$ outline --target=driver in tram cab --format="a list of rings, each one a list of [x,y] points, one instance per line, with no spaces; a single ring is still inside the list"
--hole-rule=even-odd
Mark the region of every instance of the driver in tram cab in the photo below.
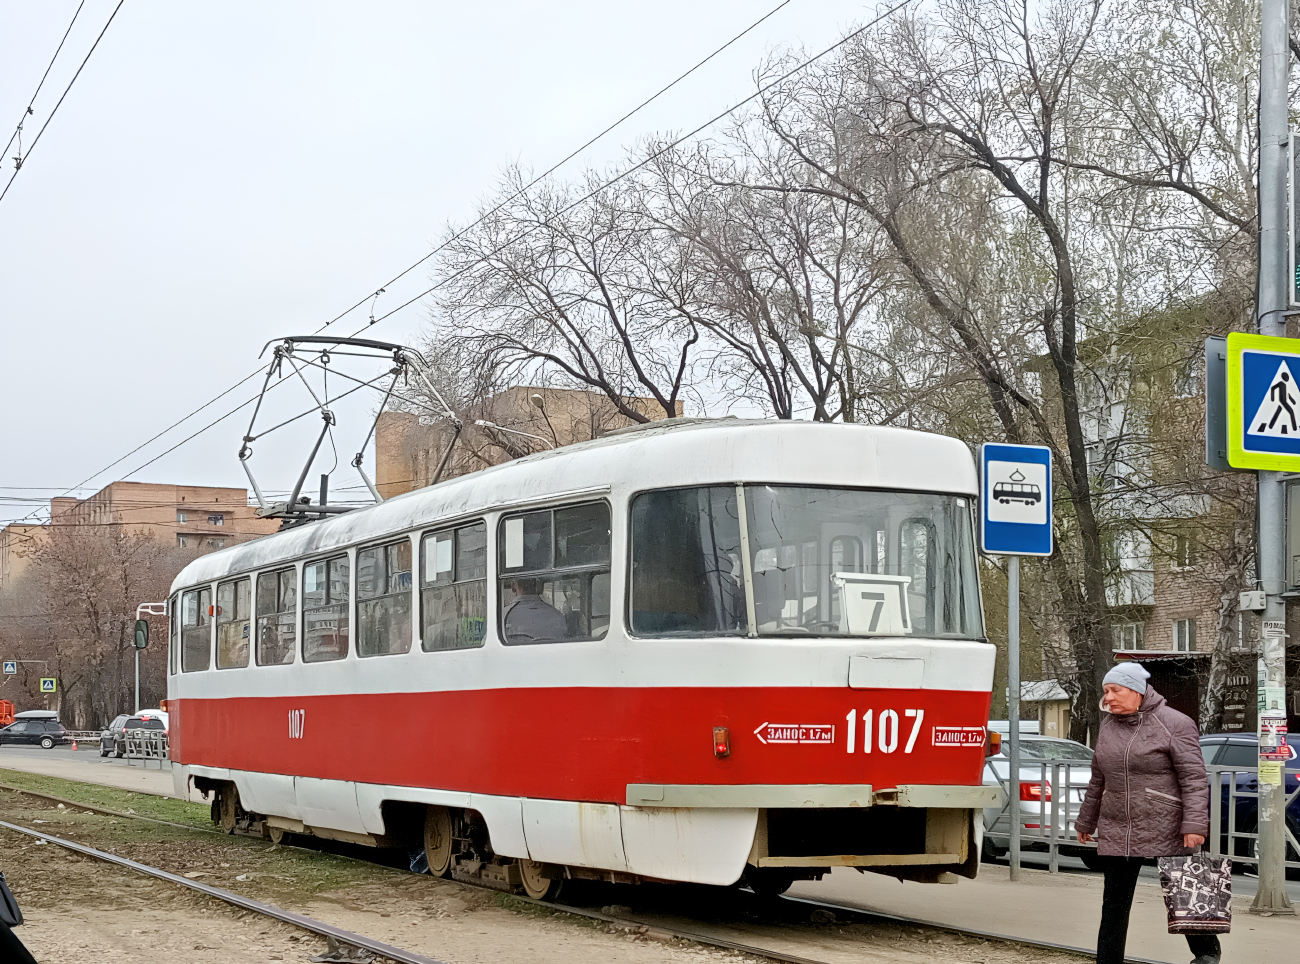
[[[541,597],[541,579],[516,579],[511,582],[511,589],[516,598],[504,614],[504,630],[508,643],[522,643],[561,640],[570,637],[566,617]]]

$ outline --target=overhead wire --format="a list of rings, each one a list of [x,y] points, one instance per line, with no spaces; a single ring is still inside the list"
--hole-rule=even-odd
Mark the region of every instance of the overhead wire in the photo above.
[[[859,28],[761,87],[739,102],[716,115],[686,134],[679,137],[559,210],[549,215],[520,235],[501,244],[486,255],[479,257],[409,300],[375,319],[370,324],[378,323],[413,304],[537,231],[555,219],[588,201],[602,192],[748,104],[826,55],[854,39],[886,17],[914,1],[902,0]],[[369,323],[365,328],[358,329],[354,336],[369,327]]]
[[[123,4],[125,0],[120,0],[113,11],[61,96],[42,125],[23,159],[24,165],[32,152],[78,78]],[[23,165],[20,163],[16,168],[0,194],[0,202],[4,199]]]
[[[784,0],[750,25],[633,108],[525,185],[503,200],[451,237],[445,240],[377,289],[315,331],[318,334],[369,301],[375,299],[389,287],[525,193],[650,104],[669,91],[780,11],[794,0]],[[367,328],[388,316],[373,317],[373,304]]]
[[[105,473],[142,449],[146,447],[246,383],[261,373],[260,368],[176,421],[163,430],[144,442],[138,445],[130,451],[84,479],[76,485],[61,491],[60,497],[65,496],[72,492],[87,488],[87,483]],[[250,404],[254,399],[250,399],[206,427],[209,428]],[[21,519],[15,521],[20,524],[38,513],[39,507]],[[167,452],[174,451],[174,447]],[[137,468],[136,473],[141,469]]]
[[[442,243],[381,286],[377,291],[367,296],[317,329],[315,333],[319,334],[383,291],[472,229],[505,205],[543,180],[687,78],[781,10],[794,0],[783,0],[764,15],[592,137],[534,179],[530,183]],[[260,374],[264,370],[259,368],[113,462],[87,477],[77,488],[98,477],[157,440]],[[245,407],[253,400],[251,399],[161,454],[168,454]],[[133,470],[132,475],[153,463],[156,458]],[[382,318],[371,321],[376,324]]]
[[[353,337],[422,299],[511,245],[522,240],[563,214],[582,204],[753,101],[784,81],[865,32],[914,0],[901,0],[858,28],[792,68],[733,105],[658,150],[548,217],[522,234],[455,272],[424,291],[371,321],[353,333]],[[793,0],[783,0],[777,6],[663,88],[522,188],[433,249],[381,287],[386,288],[429,259],[546,177],[725,50]],[[142,449],[261,373],[260,368],[122,457],[83,481],[83,485]],[[181,447],[256,401],[256,397],[247,400],[142,464],[122,478],[128,478]],[[376,296],[371,293],[317,329],[319,334]]]
[[[10,148],[16,139],[20,138],[27,116],[34,116],[34,105],[47,78],[84,6],[85,0],[81,0],[65,32],[58,45],[16,127],[0,157],[7,156]],[[17,162],[21,165],[21,149]]]

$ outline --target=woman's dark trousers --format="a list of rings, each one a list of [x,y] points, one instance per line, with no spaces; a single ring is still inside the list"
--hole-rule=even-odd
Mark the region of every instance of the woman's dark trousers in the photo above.
[[[8,926],[0,922],[0,960],[8,964],[38,964],[29,952]]]
[[[1100,858],[1103,863],[1104,885],[1101,920],[1098,937],[1097,964],[1123,964],[1130,913],[1139,874],[1145,858],[1105,856]],[[1195,957],[1206,956],[1216,960],[1220,954],[1220,946],[1217,936],[1212,934],[1186,934],[1186,939],[1190,950]]]

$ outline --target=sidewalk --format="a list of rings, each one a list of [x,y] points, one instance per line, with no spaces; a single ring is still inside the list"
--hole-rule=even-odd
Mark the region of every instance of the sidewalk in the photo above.
[[[917,920],[1090,949],[1095,949],[1103,881],[1100,875],[1059,873],[1023,868],[1020,882],[1012,883],[1006,866],[983,864],[977,880],[961,880],[957,885],[929,885],[906,883],[877,874],[838,868],[819,882],[798,882],[788,891],[790,896],[824,901]],[[1294,964],[1300,957],[1300,917],[1259,917],[1249,914],[1250,897],[1234,897],[1232,933],[1221,936],[1224,964]],[[1139,880],[1130,923],[1127,956],[1172,964],[1184,964],[1191,959],[1184,938],[1167,934],[1165,908],[1159,886],[1146,880]]]
[[[61,750],[32,752],[17,748],[0,748],[0,770],[8,769],[134,791],[175,798],[170,768],[167,764],[160,771],[155,762],[147,768],[137,765],[126,765],[124,761],[101,758],[93,751],[77,751]],[[190,790],[191,802],[204,802],[198,794]],[[4,782],[1,771],[0,782]]]

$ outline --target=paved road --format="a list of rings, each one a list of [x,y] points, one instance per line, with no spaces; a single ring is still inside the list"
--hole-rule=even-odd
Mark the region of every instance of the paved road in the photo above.
[[[1234,872],[1233,883],[1234,898],[1253,898],[1257,890],[1257,876],[1252,873]],[[1085,867],[1080,860],[1061,856],[1058,860],[1058,867],[1065,873],[1095,875]],[[1049,869],[1048,855],[1030,852],[1023,855],[1022,866],[1045,870]],[[1287,880],[1287,891],[1293,903],[1300,907],[1300,878]],[[1141,878],[1154,883],[1158,880],[1158,872],[1155,866],[1143,867]],[[1008,866],[1008,861],[1004,858],[996,863],[1004,868]]]
[[[175,796],[169,762],[163,761],[161,770],[157,762],[131,761],[109,757],[100,757],[97,742],[73,752],[65,746],[46,751],[37,747],[0,746],[0,767],[165,796]],[[203,802],[199,795],[191,791],[191,800]],[[5,782],[1,773],[0,782]]]
[[[1078,860],[1061,858],[1062,873],[1049,874],[1046,854],[1025,856],[1021,881],[1011,883],[1006,862],[982,865],[979,878],[949,886],[905,883],[877,874],[837,869],[819,882],[795,883],[789,895],[851,906],[883,913],[1005,935],[1048,941],[1083,948],[1095,948],[1102,889],[1102,875],[1086,870]],[[1224,961],[1254,964],[1295,964],[1300,940],[1300,917],[1259,918],[1247,912],[1257,882],[1252,878],[1234,875],[1233,932],[1223,937]],[[1184,939],[1168,935],[1164,904],[1153,867],[1139,882],[1130,923],[1128,954],[1133,957],[1172,964],[1182,964],[1189,959]],[[1289,881],[1288,889],[1293,901],[1300,905],[1300,881]]]

